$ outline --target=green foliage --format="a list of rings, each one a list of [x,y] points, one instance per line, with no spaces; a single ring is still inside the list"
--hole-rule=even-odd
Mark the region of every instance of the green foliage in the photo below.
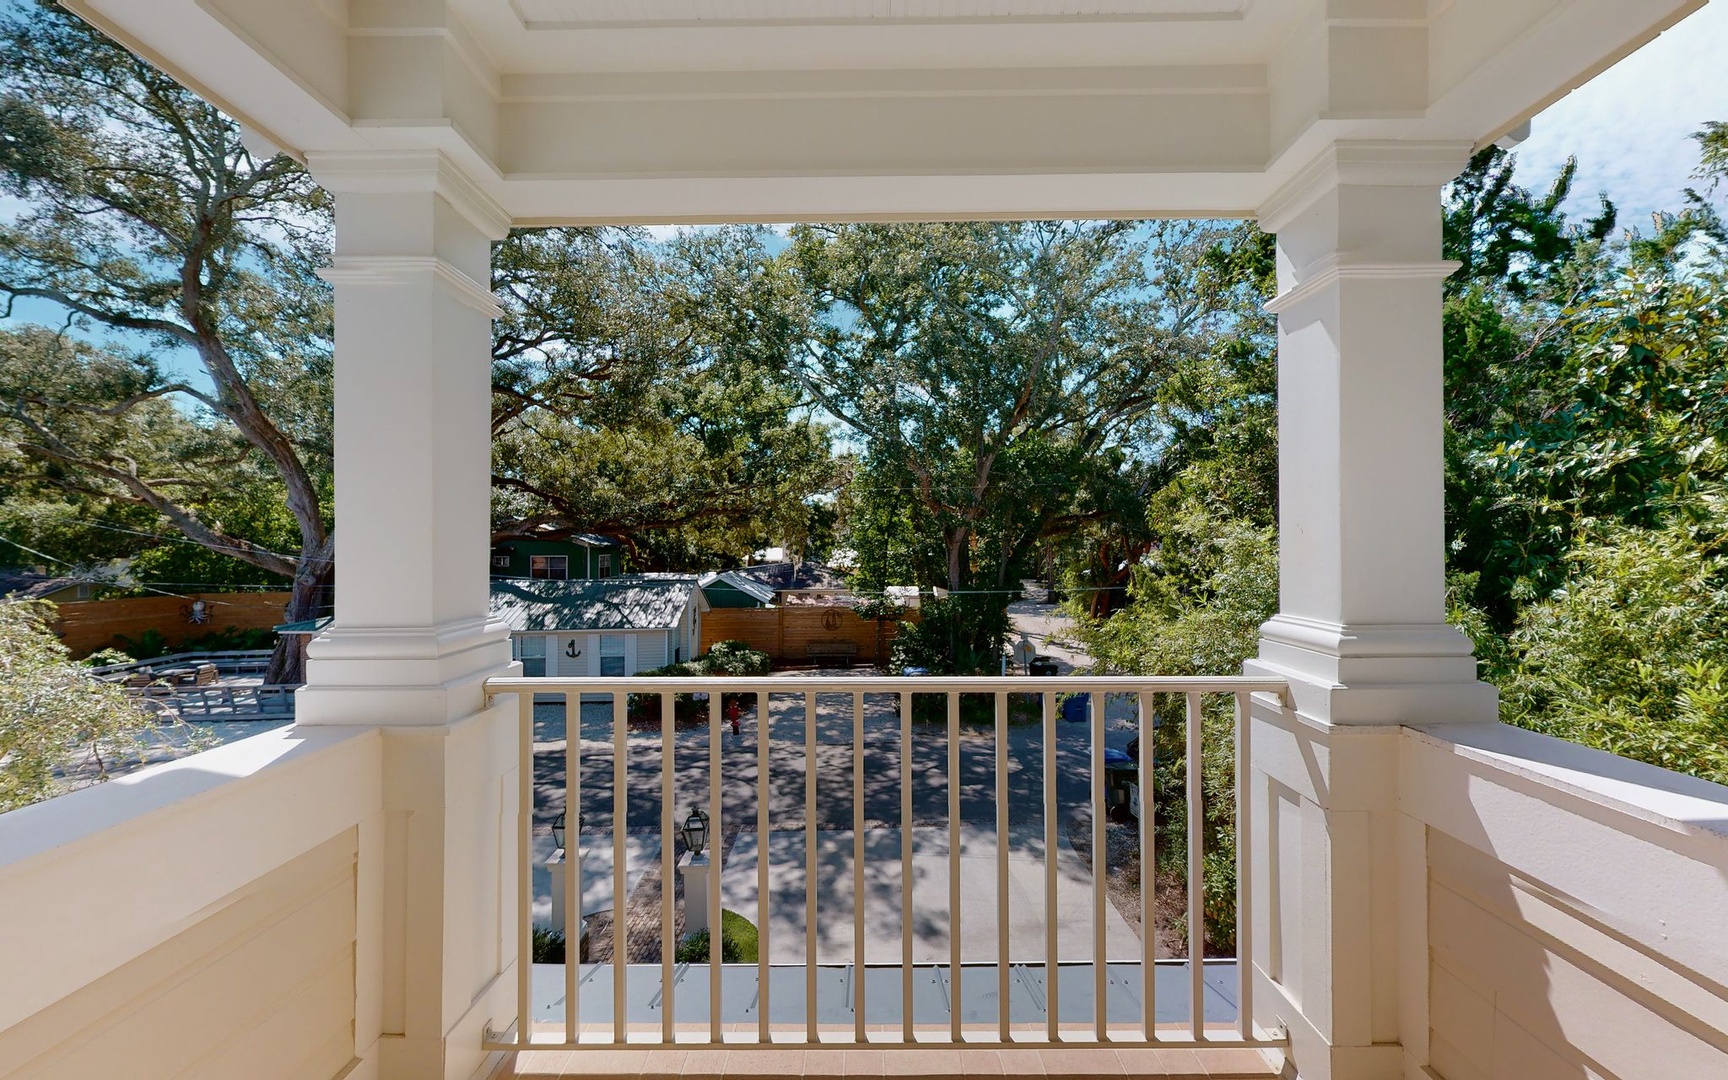
[[[768,654],[752,648],[744,642],[733,640],[726,640],[715,643],[704,657],[700,658],[705,674],[729,676],[757,676],[769,674],[772,660]]]
[[[531,931],[531,953],[532,963],[541,964],[561,964],[565,962],[566,950],[566,939],[563,931],[540,925],[534,925]]]
[[[636,673],[640,677],[675,677],[744,676],[765,675],[771,671],[771,657],[766,653],[754,649],[742,641],[726,640],[714,644],[706,654],[692,661],[676,662]]]
[[[137,751],[156,724],[117,686],[90,678],[49,628],[55,616],[55,606],[44,601],[0,600],[0,813],[52,796],[59,775],[86,772],[105,779],[109,762]]]
[[[1455,192],[1448,219],[1448,252],[1468,267],[1449,287],[1447,306],[1447,470],[1451,619],[1473,639],[1483,675],[1501,687],[1503,720],[1673,769],[1728,782],[1728,645],[1728,584],[1723,545],[1728,522],[1728,302],[1720,220],[1695,192],[1686,211],[1658,219],[1654,233],[1610,241],[1604,217],[1582,229],[1569,226],[1558,209],[1572,176],[1570,166],[1541,200],[1513,184],[1510,158],[1481,155]],[[1701,131],[1704,177],[1720,177],[1721,125]],[[1468,216],[1480,226],[1467,241],[1456,223]]]
[[[1137,674],[1224,675],[1239,673],[1242,662],[1256,654],[1260,625],[1276,612],[1278,599],[1277,543],[1274,529],[1240,520],[1216,520],[1196,508],[1170,524],[1161,550],[1135,569],[1129,607],[1106,620],[1081,618],[1077,633],[1087,652],[1106,670]]]
[[[0,347],[0,446],[0,489],[8,506],[77,507],[88,518],[117,517],[148,533],[175,532],[225,559],[295,582],[295,618],[311,616],[331,567],[331,293],[315,272],[327,263],[331,202],[302,166],[284,155],[258,161],[246,150],[236,122],[55,3],[12,5],[0,13],[0,99],[6,127],[0,186],[19,208],[0,227],[0,298],[47,302],[64,310],[70,335],[39,329],[8,335]],[[262,535],[252,533],[240,508],[282,507]],[[291,682],[298,652],[283,650],[272,673]],[[182,379],[177,369],[190,362],[202,369],[198,379]],[[78,343],[77,337],[108,342],[103,349]],[[237,577],[230,565],[212,576]]]
[[[525,230],[513,233],[495,253],[494,285],[507,306],[494,345],[494,518],[499,534],[544,524],[621,536],[634,546],[633,563],[646,569],[737,562],[769,541],[803,547],[823,526],[810,501],[833,486],[833,462],[826,428],[799,410],[801,396],[783,373],[801,318],[801,302],[764,243],[764,230],[739,228],[686,234],[657,246],[639,232],[610,229]]]
[[[1135,674],[1190,675],[1235,675],[1258,648],[1259,625],[1277,611],[1278,583],[1276,530],[1241,519],[1218,520],[1192,503],[1185,513],[1167,525],[1159,552],[1134,569],[1129,605],[1106,620],[1081,616],[1076,636],[1102,669]],[[1211,696],[1204,703],[1202,739],[1202,779],[1207,845],[1204,884],[1207,940],[1214,949],[1229,949],[1235,935],[1235,803],[1233,703]],[[1169,695],[1158,699],[1153,791],[1157,800],[1161,840],[1158,854],[1161,871],[1180,877],[1186,875],[1185,713],[1180,699]]]
[[[1564,587],[1524,611],[1509,643],[1516,661],[1502,683],[1505,719],[1667,768],[1728,783],[1728,606],[1728,565],[1720,527],[1703,543],[1693,530],[1673,524],[1656,530],[1617,526],[1594,533],[1578,545],[1572,557],[1573,573]]]
[[[890,667],[896,674],[909,666],[924,667],[933,675],[999,675],[1001,661],[1006,652],[1010,623],[1003,598],[992,595],[960,594],[923,602],[920,621],[902,623],[892,645]]]
[[[188,636],[172,641],[156,628],[147,629],[135,640],[123,635],[116,636],[125,655],[132,660],[147,660],[166,655],[185,652],[217,652],[268,649],[274,645],[277,637],[271,629],[241,629],[230,627],[196,636]]]
[[[758,929],[750,921],[734,911],[723,910],[721,922],[721,958],[723,963],[757,963],[759,955]],[[709,929],[705,928],[687,937],[677,945],[675,958],[678,963],[704,964],[710,961],[711,941]]]
[[[1194,349],[1218,318],[1193,289],[1195,261],[1218,226],[1192,223],[1031,222],[934,225],[799,226],[785,257],[815,310],[808,341],[799,356],[797,374],[813,398],[850,430],[860,454],[841,504],[841,528],[859,558],[859,586],[941,583],[952,590],[1013,586],[1049,540],[1120,510],[1125,447],[1142,436],[1155,393],[1176,357]]]

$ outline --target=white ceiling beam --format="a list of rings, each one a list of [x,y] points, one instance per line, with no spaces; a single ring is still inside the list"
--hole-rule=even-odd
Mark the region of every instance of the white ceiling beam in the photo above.
[[[1405,140],[1484,144],[1704,2],[1700,0],[1253,0],[1195,0],[1187,13],[1229,20],[1169,23],[1168,39],[1136,37],[1148,24],[1123,22],[1119,33],[1068,38],[1052,27],[1046,64],[982,64],[979,49],[1010,28],[852,28],[667,30],[661,41],[735,70],[617,71],[548,66],[546,43],[589,38],[585,57],[608,32],[533,31],[501,0],[68,0],[73,7],[228,111],[263,138],[292,151],[439,151],[511,214],[529,221],[680,221],[1250,213],[1333,140]],[[720,43],[752,36],[757,51],[789,34],[809,48],[772,52],[774,63],[741,65]],[[1109,39],[1143,41],[1143,62],[1106,62]],[[1130,0],[1072,0],[1048,10],[1106,12]],[[969,44],[948,62],[928,51],[934,38]],[[953,10],[996,12],[1007,0],[978,0]],[[893,42],[906,45],[901,68],[880,63]],[[1175,9],[1147,0],[1140,14]]]

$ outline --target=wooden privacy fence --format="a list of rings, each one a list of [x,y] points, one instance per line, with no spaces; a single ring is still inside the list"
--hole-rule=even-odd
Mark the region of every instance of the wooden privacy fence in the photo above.
[[[194,593],[183,596],[157,596],[59,603],[55,630],[75,657],[82,657],[105,647],[120,647],[120,636],[137,642],[148,630],[156,630],[171,644],[229,629],[245,630],[268,629],[283,622],[289,592],[254,592],[250,593]],[[194,601],[204,601],[205,622],[192,622]]]
[[[839,655],[839,648],[850,646],[854,651],[851,658],[860,663],[874,664],[886,662],[899,625],[891,620],[861,619],[851,607],[840,605],[791,605],[765,609],[714,609],[702,615],[701,651],[705,652],[718,641],[737,640],[768,654],[777,663],[799,664],[813,662],[812,650],[829,658]],[[907,617],[917,619],[915,611]]]

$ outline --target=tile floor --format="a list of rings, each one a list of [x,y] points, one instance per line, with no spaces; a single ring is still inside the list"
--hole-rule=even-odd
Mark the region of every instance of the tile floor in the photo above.
[[[1238,1049],[1203,1050],[1175,1049],[957,1049],[935,1046],[927,1049],[713,1049],[628,1051],[603,1050],[527,1052],[505,1061],[492,1079],[550,1080],[572,1077],[607,1080],[789,1080],[793,1078],[894,1077],[1040,1077],[1049,1080],[1107,1080],[1145,1077],[1163,1080],[1271,1080],[1280,1074],[1258,1051]]]

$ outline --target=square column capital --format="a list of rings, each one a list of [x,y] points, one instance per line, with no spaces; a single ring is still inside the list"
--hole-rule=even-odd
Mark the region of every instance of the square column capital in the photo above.
[[[1280,234],[1318,203],[1345,187],[1411,188],[1435,192],[1465,169],[1475,148],[1470,143],[1451,141],[1341,140],[1329,144],[1277,190],[1261,205],[1257,217],[1263,230]]]
[[[318,184],[334,195],[437,195],[492,242],[501,241],[513,225],[512,215],[443,152],[435,150],[309,153],[307,165]]]

